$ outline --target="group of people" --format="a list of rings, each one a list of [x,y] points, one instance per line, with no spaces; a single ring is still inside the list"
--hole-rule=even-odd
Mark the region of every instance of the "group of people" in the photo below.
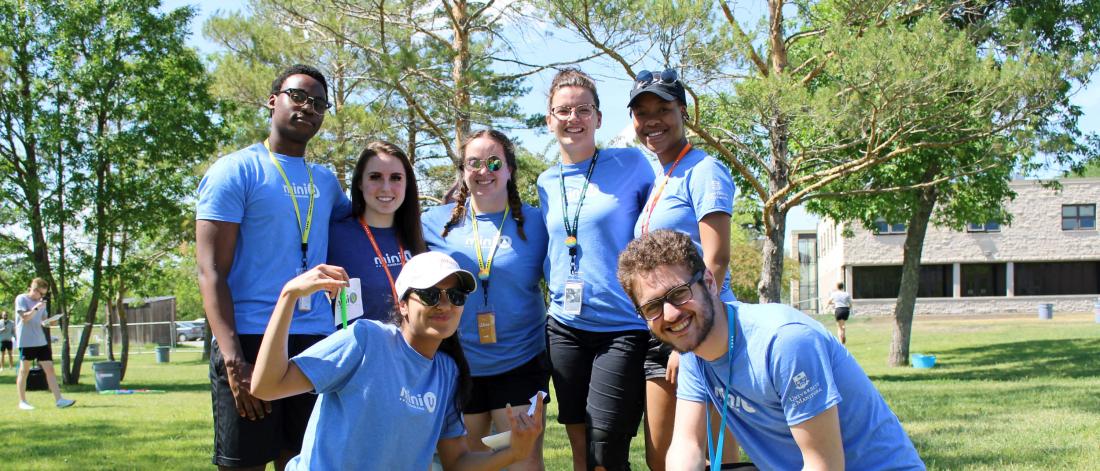
[[[331,170],[304,159],[307,143],[319,131],[329,104],[326,78],[313,67],[295,65],[274,79],[266,105],[272,116],[267,140],[218,159],[200,182],[196,229],[196,253],[203,304],[214,336],[210,369],[215,430],[214,464],[228,468],[259,468],[274,460],[278,469],[428,469],[435,453],[444,469],[541,469],[546,395],[552,377],[558,414],[570,442],[574,469],[629,469],[629,444],[645,417],[647,464],[653,469],[695,469],[737,461],[739,441],[753,460],[767,469],[838,464],[861,468],[918,468],[922,465],[900,424],[847,351],[810,319],[787,307],[738,304],[728,287],[729,229],[735,188],[728,169],[686,140],[686,89],[673,70],[640,73],[627,105],[639,142],[657,157],[654,164],[637,148],[598,149],[594,136],[603,119],[595,81],[578,69],[564,69],[555,76],[548,94],[546,125],[558,141],[561,160],[537,177],[539,208],[520,201],[515,146],[505,134],[488,128],[466,136],[446,203],[421,212],[414,167],[401,147],[381,140],[368,144],[356,163],[347,199]],[[332,303],[354,278],[362,288],[363,317],[337,326]],[[481,438],[510,430],[510,446],[490,449]]]

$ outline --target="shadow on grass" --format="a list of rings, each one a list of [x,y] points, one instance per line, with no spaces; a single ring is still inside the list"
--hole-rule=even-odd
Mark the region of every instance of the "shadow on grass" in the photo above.
[[[1006,343],[933,352],[937,357],[935,369],[917,372],[911,370],[903,374],[886,374],[870,376],[873,381],[983,380],[992,381],[1015,381],[1026,377],[1073,378],[1086,378],[1100,376],[1100,361],[1096,361],[1096,355],[1100,350],[1100,339],[1068,339],[1064,340],[1042,340]]]
[[[209,392],[210,384],[207,378],[203,376],[187,383],[180,380],[174,380],[170,382],[162,382],[145,380],[141,381],[125,379],[121,382],[120,388],[135,390],[139,389],[160,390],[167,392]],[[62,392],[96,392],[94,376],[81,374],[80,383],[75,385],[62,385]],[[16,381],[14,375],[0,376],[0,385],[15,385]]]

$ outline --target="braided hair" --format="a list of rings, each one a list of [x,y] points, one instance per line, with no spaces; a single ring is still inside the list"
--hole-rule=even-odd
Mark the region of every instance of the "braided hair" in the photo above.
[[[494,129],[482,129],[469,134],[464,141],[466,145],[478,138],[485,138],[493,140],[503,148],[505,162],[509,169],[511,176],[506,184],[510,212],[512,219],[517,223],[517,232],[520,238],[525,241],[524,220],[521,200],[516,183],[518,169],[514,143],[503,133]],[[453,227],[465,218],[466,206],[470,191],[464,180],[464,164],[460,163],[457,169],[455,182],[446,194],[445,201],[456,203],[450,219],[445,225],[441,236],[445,238]]]

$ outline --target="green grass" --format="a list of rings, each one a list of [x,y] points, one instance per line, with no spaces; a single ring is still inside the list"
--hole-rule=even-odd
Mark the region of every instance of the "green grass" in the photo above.
[[[917,318],[910,351],[937,355],[937,366],[929,370],[885,367],[892,325],[887,319],[854,318],[849,324],[849,346],[898,416],[930,469],[1093,469],[1100,460],[1100,326],[1090,316],[1057,314],[1052,322],[1027,317],[950,319],[946,318]],[[151,353],[135,355],[122,387],[160,389],[164,394],[99,396],[94,389],[90,363],[84,364],[81,386],[65,387],[65,394],[79,402],[72,409],[56,410],[47,392],[28,392],[35,411],[18,411],[12,370],[0,371],[0,422],[0,462],[8,469],[209,469],[212,433],[206,363],[201,361],[197,349],[173,350],[171,364],[156,364]],[[550,407],[545,452],[548,470],[569,469],[570,453],[563,427],[556,423],[556,405]],[[644,470],[644,451],[640,433],[632,445],[632,467]],[[832,329],[832,319],[823,320]]]

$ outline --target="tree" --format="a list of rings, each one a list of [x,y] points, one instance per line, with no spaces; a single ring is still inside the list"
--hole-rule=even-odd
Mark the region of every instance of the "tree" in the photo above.
[[[758,289],[762,301],[778,302],[781,294],[785,219],[790,208],[823,196],[839,196],[826,185],[923,149],[946,149],[978,141],[1014,128],[1031,117],[1031,110],[1047,106],[1049,97],[1031,87],[1015,88],[1030,72],[1032,78],[1041,73],[1014,59],[999,64],[977,60],[973,46],[938,20],[923,21],[931,6],[927,2],[882,0],[858,2],[841,0],[812,3],[768,0],[761,32],[746,31],[727,3],[706,1],[662,2],[550,0],[555,20],[618,63],[629,78],[642,68],[674,67],[680,70],[695,105],[687,125],[701,143],[734,168],[739,186],[761,200],[764,228],[762,277]],[[923,130],[958,127],[950,139]],[[955,99],[952,107],[944,106],[945,99],[962,95],[973,97],[968,101]],[[982,126],[972,126],[972,116],[990,117]],[[623,11],[641,12],[641,16],[621,15]]]

